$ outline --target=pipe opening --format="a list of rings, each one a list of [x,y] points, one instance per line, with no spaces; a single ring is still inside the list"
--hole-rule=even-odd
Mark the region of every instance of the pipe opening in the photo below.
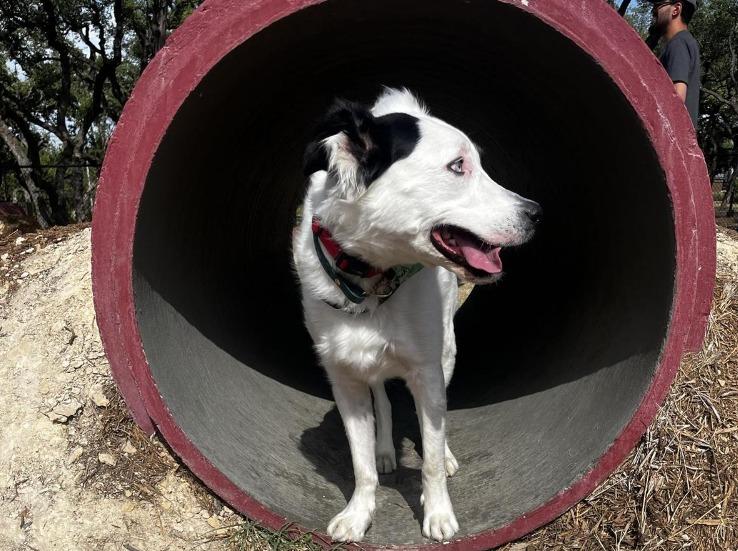
[[[428,104],[432,113],[465,131],[483,150],[483,166],[497,182],[543,205],[545,222],[531,244],[505,257],[507,275],[499,285],[476,289],[456,317],[458,351],[456,371],[449,392],[448,441],[461,466],[448,485],[463,536],[502,527],[568,488],[602,456],[632,416],[653,377],[670,318],[675,270],[674,224],[665,177],[638,115],[602,68],[574,44],[536,18],[510,5],[478,0],[437,3],[332,1],[305,9],[272,24],[234,50],[209,72],[181,107],[153,159],[138,212],[133,256],[136,315],[148,363],[159,390],[178,425],[208,460],[248,494],[287,519],[322,532],[350,495],[353,485],[349,448],[323,372],[313,357],[289,263],[291,228],[305,186],[299,165],[313,125],[335,95],[370,102],[384,85],[410,87]],[[390,389],[400,467],[396,473],[380,477],[376,516],[366,541],[383,544],[420,543],[420,441],[411,399],[400,383]]]

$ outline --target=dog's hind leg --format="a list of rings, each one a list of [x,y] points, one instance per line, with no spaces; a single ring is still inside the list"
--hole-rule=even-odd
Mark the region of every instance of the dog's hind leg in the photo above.
[[[459,463],[454,455],[451,451],[448,446],[448,436],[446,436],[446,440],[444,443],[444,449],[443,453],[444,459],[444,465],[446,468],[446,476],[450,477],[455,475],[459,469]],[[423,422],[422,418],[418,415],[418,421],[420,425],[420,433],[423,434]],[[420,498],[422,503],[423,497],[421,494]]]
[[[459,465],[457,460],[451,451],[448,445],[448,440],[446,435],[446,440],[444,444],[444,460],[446,475],[451,478],[459,469]],[[419,415],[419,422],[421,429],[421,435],[423,431],[422,424],[422,419]],[[423,500],[423,495],[421,495],[421,505]]]
[[[378,478],[374,454],[375,444],[374,418],[369,387],[366,383],[343,377],[332,381],[333,394],[344,424],[350,447],[355,477],[355,487],[353,495],[345,508],[331,520],[328,526],[328,533],[335,541],[360,541],[371,523],[375,507],[375,496]]]
[[[445,446],[445,468],[447,476],[450,477],[454,475],[459,469],[459,465],[457,460],[449,448],[447,440]]]
[[[376,462],[378,472],[383,474],[393,472],[396,468],[396,454],[392,437],[392,428],[391,405],[387,396],[385,388],[384,380],[370,385],[374,399],[374,408],[376,420]]]
[[[442,369],[446,389],[450,383],[453,373],[455,365],[456,349],[456,345],[453,322],[453,311],[450,316],[445,321],[444,345],[442,357]],[[445,451],[445,465],[447,476],[451,477],[458,471],[459,465],[455,457],[449,448],[446,436]]]

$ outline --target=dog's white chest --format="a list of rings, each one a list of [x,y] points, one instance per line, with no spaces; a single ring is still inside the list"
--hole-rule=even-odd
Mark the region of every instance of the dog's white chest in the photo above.
[[[334,320],[324,319],[316,320],[313,333],[316,350],[323,361],[352,371],[361,378],[368,381],[379,380],[403,375],[403,368],[397,360],[397,345],[391,337],[391,331],[381,319],[366,317],[346,318],[337,324]]]

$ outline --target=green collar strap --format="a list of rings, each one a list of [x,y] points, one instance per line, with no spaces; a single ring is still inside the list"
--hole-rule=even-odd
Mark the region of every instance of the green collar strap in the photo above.
[[[317,255],[324,270],[349,302],[353,304],[362,304],[368,296],[376,296],[381,304],[390,298],[400,286],[423,268],[423,264],[403,265],[395,266],[383,272],[380,278],[372,290],[368,292],[348,279],[342,272],[334,267],[328,260],[323,250],[318,234],[314,233],[314,244]],[[336,309],[343,310],[348,304],[340,306],[324,300],[329,305]]]

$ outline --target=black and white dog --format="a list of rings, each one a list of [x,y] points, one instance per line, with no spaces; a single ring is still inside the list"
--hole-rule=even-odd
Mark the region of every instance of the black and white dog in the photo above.
[[[414,397],[422,436],[423,535],[438,540],[448,540],[459,530],[445,482],[459,467],[446,441],[446,388],[453,373],[456,349],[453,321],[457,299],[457,277],[480,285],[495,282],[502,276],[501,248],[519,245],[531,238],[540,212],[539,205],[497,185],[482,168],[477,148],[463,132],[436,118],[407,90],[386,89],[371,109],[354,103],[337,101],[319,126],[315,140],[306,148],[305,171],[311,176],[303,207],[303,221],[293,237],[294,263],[301,287],[305,321],[327,375],[350,442],[356,486],[348,505],[329,523],[328,534],[337,541],[361,541],[373,518],[378,474],[396,469],[395,449],[392,441],[391,408],[384,387],[385,379],[403,378]]]

